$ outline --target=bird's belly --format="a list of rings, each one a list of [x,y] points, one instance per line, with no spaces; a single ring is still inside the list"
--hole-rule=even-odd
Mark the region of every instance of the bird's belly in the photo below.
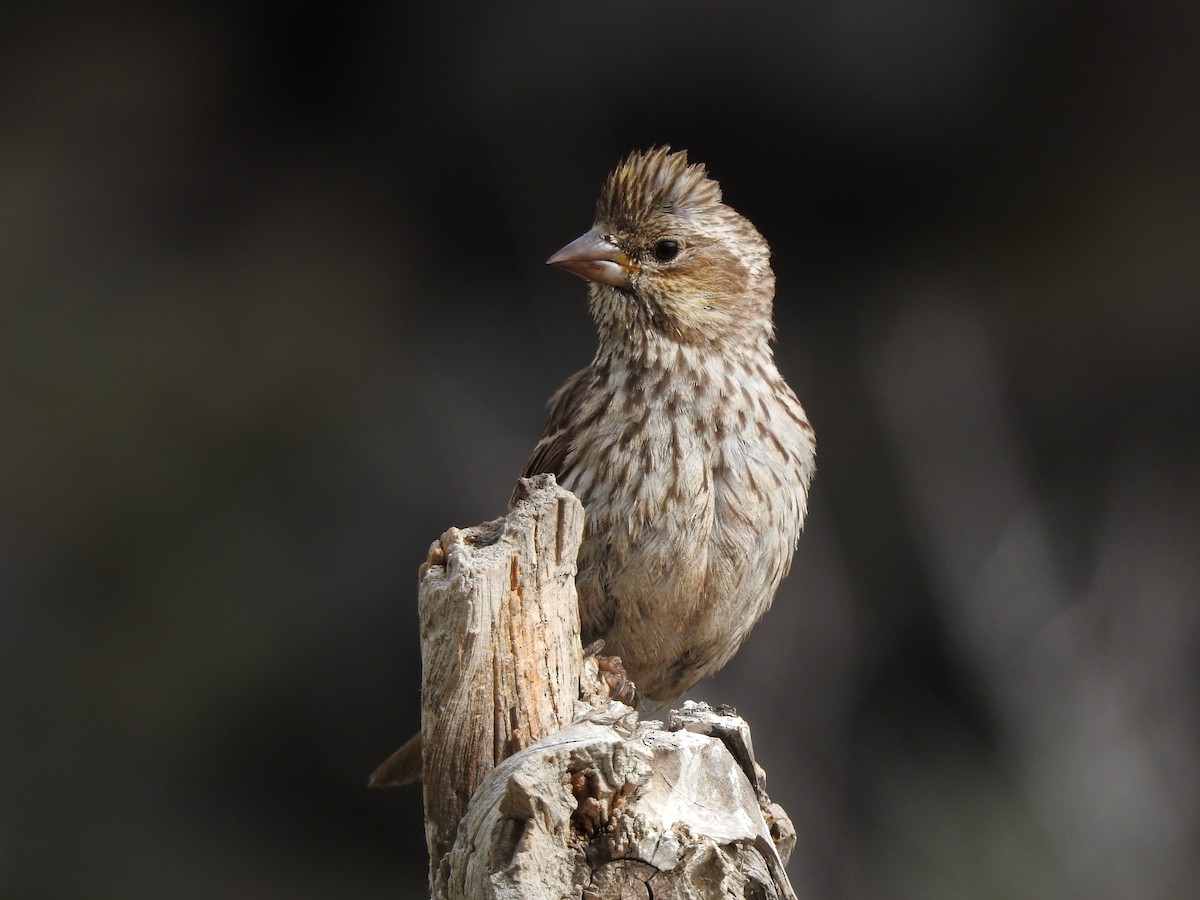
[[[800,528],[802,486],[790,486],[781,461],[747,449],[743,440],[707,454],[675,436],[649,455],[644,469],[616,482],[619,487],[602,496],[583,497],[588,521],[580,556],[578,585],[585,642],[604,637],[607,653],[620,656],[643,696],[667,703],[726,663],[767,608],[788,564]]]

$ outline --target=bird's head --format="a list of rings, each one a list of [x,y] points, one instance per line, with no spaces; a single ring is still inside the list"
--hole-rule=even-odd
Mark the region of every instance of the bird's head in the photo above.
[[[594,227],[550,257],[549,262],[591,281],[590,308],[604,342],[628,342],[651,332],[678,343],[696,344],[756,341],[771,335],[771,309],[774,287],[767,243],[750,222],[723,203],[718,183],[708,177],[702,164],[688,165],[686,151],[672,153],[666,147],[631,154],[608,176],[597,205]]]

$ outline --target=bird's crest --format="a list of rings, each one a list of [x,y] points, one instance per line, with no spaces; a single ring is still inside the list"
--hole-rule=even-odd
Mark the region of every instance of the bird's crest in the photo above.
[[[597,205],[597,222],[632,224],[641,217],[661,212],[685,216],[720,203],[722,196],[718,182],[709,178],[703,164],[688,164],[686,151],[670,152],[670,147],[665,146],[643,151],[634,151],[609,174]]]

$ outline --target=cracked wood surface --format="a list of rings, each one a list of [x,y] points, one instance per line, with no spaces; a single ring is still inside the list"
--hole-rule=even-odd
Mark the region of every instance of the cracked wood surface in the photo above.
[[[754,759],[748,726],[731,711],[689,703],[662,722],[640,722],[636,711],[613,698],[613,687],[595,656],[583,657],[574,575],[583,522],[582,505],[549,475],[521,481],[510,515],[466,530],[450,529],[433,546],[421,573],[419,605],[423,661],[423,775],[431,893],[434,898],[531,898],[770,898],[795,900],[784,866],[796,836],[785,813],[766,796],[764,774]]]
[[[467,529],[450,528],[432,547],[420,577],[419,608],[423,663],[422,730],[424,746],[423,775],[428,845],[433,875],[450,848],[468,802],[488,772],[509,755],[571,723],[578,694],[582,659],[578,607],[574,583],[575,561],[583,529],[583,508],[574,496],[557,485],[551,475],[522,480],[509,516]]]

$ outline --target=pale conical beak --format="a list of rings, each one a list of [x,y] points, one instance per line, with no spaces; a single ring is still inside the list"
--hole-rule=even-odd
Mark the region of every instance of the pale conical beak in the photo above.
[[[631,286],[630,277],[638,268],[615,243],[598,228],[593,228],[558,251],[547,260],[547,264],[555,265],[588,280],[625,289]]]

